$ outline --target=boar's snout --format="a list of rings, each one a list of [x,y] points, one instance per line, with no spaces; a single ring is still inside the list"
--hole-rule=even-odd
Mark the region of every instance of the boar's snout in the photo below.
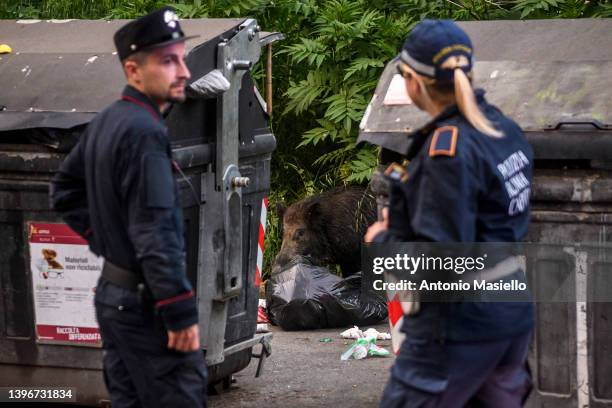
[[[292,258],[292,257],[288,256],[286,253],[281,250],[274,260],[274,264],[272,268],[273,273],[278,271],[282,268],[289,263]]]

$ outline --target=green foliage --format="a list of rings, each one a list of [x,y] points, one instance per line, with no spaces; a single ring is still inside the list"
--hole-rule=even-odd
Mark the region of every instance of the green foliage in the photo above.
[[[608,2],[605,2],[605,4],[600,4],[598,8],[593,11],[592,16],[592,17],[603,18],[612,18],[612,3]]]
[[[262,272],[262,280],[268,279],[270,274],[271,265],[273,265],[275,256],[280,250],[282,242],[281,227],[282,229],[282,221],[279,216],[274,207],[274,204],[284,202],[283,191],[271,190],[269,197],[269,204],[268,209],[264,244],[265,244],[264,258],[263,261],[264,269]]]
[[[130,0],[128,1],[119,2],[110,9],[108,13],[104,18],[109,19],[130,19],[140,15],[146,14],[146,13],[164,6],[166,2],[162,0]]]
[[[210,0],[206,1],[198,0],[182,1],[172,4],[181,18],[196,18],[219,17],[241,16],[250,14],[252,12],[266,6],[269,0],[252,0],[232,1],[224,0],[218,1]]]
[[[408,18],[394,11],[372,8],[367,1],[330,0],[322,2],[285,2],[293,4],[290,9],[298,14],[296,23],[299,32],[288,35],[290,43],[281,47],[275,54],[276,59],[284,58],[283,64],[292,77],[283,93],[278,98],[284,108],[280,121],[290,121],[299,116],[301,126],[298,141],[293,145],[303,150],[316,148],[319,152],[311,163],[318,173],[326,174],[337,182],[367,181],[368,172],[360,172],[361,176],[351,177],[351,169],[367,165],[371,167],[377,162],[374,154],[360,154],[360,150],[354,147],[358,126],[385,63],[397,53],[398,47],[406,33]]]
[[[327,55],[327,51],[324,44],[317,39],[314,40],[306,38],[302,38],[300,43],[288,46],[284,49],[277,53],[278,55],[285,54],[289,54],[292,59],[292,62],[296,64],[304,62],[311,66],[316,66],[318,69],[324,61]]]
[[[173,5],[179,15],[183,18],[209,17],[209,10],[208,3],[203,3],[199,0],[195,0],[190,4],[180,3]]]
[[[514,5],[511,10],[520,12],[519,18],[569,18],[592,17],[608,17],[612,16],[610,12],[612,6],[609,1],[594,1],[572,0],[516,0]]]
[[[559,6],[560,0],[519,0],[516,5],[513,9],[521,12],[520,18],[522,19],[528,16],[538,12],[543,11],[547,12]]]
[[[134,18],[161,7],[168,5],[173,6],[181,18],[224,17],[236,17],[248,15],[262,10],[271,0],[242,0],[238,1],[226,0],[183,0],[175,1],[153,0],[22,0],[0,0],[0,18],[49,18],[62,19],[66,18],[95,19],[103,18],[112,19],[118,18],[129,19]]]
[[[380,60],[371,58],[363,57],[359,57],[354,60],[345,71],[347,72],[342,80],[346,80],[356,73],[373,68],[380,68],[384,67],[384,63]]]
[[[313,102],[319,97],[327,95],[329,91],[327,82],[328,78],[323,69],[319,71],[311,71],[307,73],[306,79],[302,80],[298,83],[290,81],[290,86],[286,93],[289,98],[288,104],[284,113],[291,112],[298,114],[306,112]]]
[[[0,18],[21,19],[37,19],[40,14],[40,10],[34,5],[28,3],[30,2],[24,4],[20,3],[0,2]]]
[[[68,19],[72,18],[85,19],[97,19],[111,16],[115,18],[119,17],[124,18],[130,18],[162,6],[166,3],[160,1],[132,0],[125,2],[114,0],[27,0],[18,1],[0,0],[0,18],[19,19],[33,18],[42,19]],[[128,10],[122,15],[113,13],[113,10],[121,10],[119,9]]]
[[[365,181],[370,179],[374,168],[371,163],[376,163],[377,159],[376,150],[371,148],[364,148],[358,152],[356,159],[351,162],[349,168],[350,172],[345,179],[349,182],[363,183]]]

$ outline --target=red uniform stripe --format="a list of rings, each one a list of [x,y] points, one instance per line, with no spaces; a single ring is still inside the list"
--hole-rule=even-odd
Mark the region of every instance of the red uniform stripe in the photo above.
[[[194,295],[193,291],[190,291],[173,297],[158,301],[155,306],[157,308],[173,303],[193,297]]]
[[[130,102],[142,107],[143,108],[149,112],[155,119],[159,121],[161,119],[160,118],[157,112],[150,106],[132,97],[125,95],[124,94],[121,98],[122,100]]]

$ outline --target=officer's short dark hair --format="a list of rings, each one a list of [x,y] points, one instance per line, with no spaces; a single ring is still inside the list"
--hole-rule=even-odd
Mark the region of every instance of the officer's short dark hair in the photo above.
[[[131,54],[122,60],[121,59],[121,63],[123,66],[126,62],[131,61],[135,62],[139,65],[143,65],[145,62],[147,57],[150,53],[150,50],[144,50]]]

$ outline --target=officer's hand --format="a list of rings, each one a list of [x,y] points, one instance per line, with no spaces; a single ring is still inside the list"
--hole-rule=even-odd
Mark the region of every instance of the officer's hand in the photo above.
[[[184,329],[176,331],[172,331],[168,330],[168,348],[183,352],[190,352],[199,350],[200,346],[199,339],[199,329],[197,324],[196,324]]]
[[[369,227],[364,239],[365,242],[372,242],[376,236],[381,232],[388,229],[388,208],[384,207],[382,211],[383,221],[378,221],[374,223]]]
[[[364,238],[364,241],[368,243],[373,241],[376,236],[381,232],[385,230],[387,230],[387,226],[385,222],[379,221],[377,221],[369,227],[367,232]]]

